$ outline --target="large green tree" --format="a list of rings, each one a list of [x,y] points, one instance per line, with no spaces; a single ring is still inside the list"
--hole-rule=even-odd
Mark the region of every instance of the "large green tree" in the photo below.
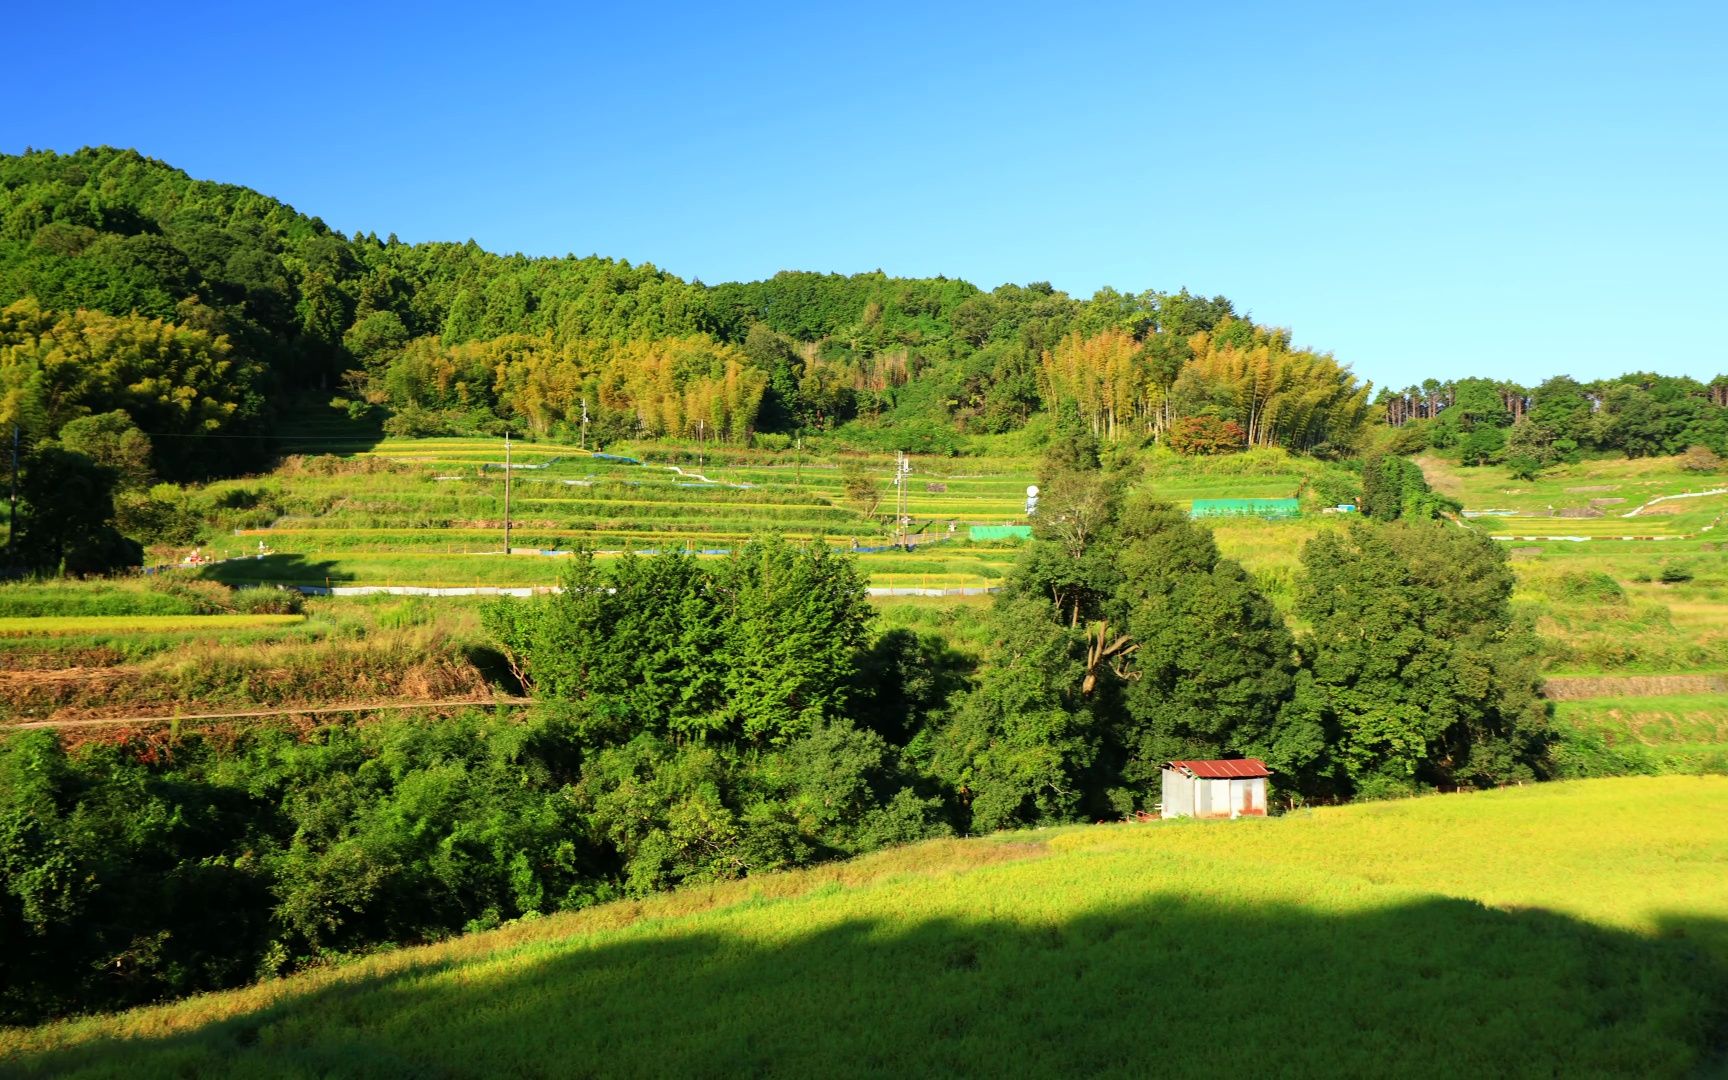
[[[1092,652],[1123,682],[1123,715],[1117,729],[1122,755],[1122,779],[1131,789],[1150,793],[1165,761],[1186,757],[1257,756],[1293,778],[1315,771],[1325,748],[1325,735],[1310,713],[1288,709],[1296,688],[1297,658],[1294,642],[1281,617],[1239,564],[1220,555],[1209,531],[1172,507],[1142,496],[1129,502],[1119,534],[1122,581],[1111,605],[1113,620],[1102,625]],[[1118,661],[1104,656],[1116,642],[1116,628],[1127,635]]]
[[[43,572],[94,574],[142,564],[142,546],[120,534],[114,525],[115,511],[114,496],[119,480],[118,472],[78,453],[49,444],[26,457],[20,481],[19,521],[15,525],[10,556],[14,564]]]
[[[1479,786],[1530,778],[1540,773],[1548,730],[1532,630],[1515,620],[1509,603],[1514,581],[1503,549],[1481,534],[1439,522],[1404,520],[1383,526],[1365,522],[1315,537],[1302,552],[1304,575],[1296,611],[1311,627],[1302,640],[1314,672],[1310,704],[1337,735],[1338,758],[1357,791],[1372,794],[1414,790],[1418,785]]]
[[[1007,827],[1072,820],[1084,809],[1099,810],[1100,783],[1094,773],[1103,744],[1104,721],[1084,691],[1085,635],[1062,625],[1050,600],[1024,594],[1004,596],[989,616],[991,658],[975,690],[962,698],[951,721],[937,734],[931,768],[952,793],[971,832],[984,832]]]

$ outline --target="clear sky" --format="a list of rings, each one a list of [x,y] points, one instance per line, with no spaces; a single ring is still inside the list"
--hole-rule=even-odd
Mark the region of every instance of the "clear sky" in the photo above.
[[[417,240],[473,238],[491,250],[615,255],[714,283],[801,269],[963,277],[984,287],[1043,279],[1081,297],[1101,286],[1224,293],[1259,321],[1291,327],[1298,343],[1329,350],[1379,385],[1477,373],[1533,381],[1562,370],[1586,378],[1641,368],[1705,376],[1728,369],[1721,319],[1728,271],[1728,3],[1459,3],[784,5],[419,5],[384,12],[367,5],[33,4],[11,11],[0,79],[0,151],[127,145],[202,177],[253,186],[339,228]]]

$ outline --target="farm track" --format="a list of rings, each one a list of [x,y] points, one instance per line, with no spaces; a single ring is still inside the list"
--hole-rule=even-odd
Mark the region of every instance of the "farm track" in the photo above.
[[[1671,674],[1636,676],[1548,676],[1545,681],[1544,695],[1551,701],[1575,701],[1606,698],[1636,698],[1691,694],[1728,694],[1728,674]]]
[[[0,725],[0,731],[31,729],[76,729],[135,724],[154,724],[212,720],[257,719],[280,716],[301,716],[500,705],[519,706],[532,704],[533,698],[500,695],[500,697],[416,701],[378,702],[351,705],[284,708],[213,713],[153,715],[80,719],[47,719]]]

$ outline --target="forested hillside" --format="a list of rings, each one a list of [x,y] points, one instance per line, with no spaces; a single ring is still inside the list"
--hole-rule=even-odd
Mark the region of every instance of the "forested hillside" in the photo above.
[[[270,393],[294,389],[346,394],[355,409],[382,408],[400,435],[516,430],[567,435],[586,418],[594,438],[643,435],[741,440],[756,432],[811,431],[893,419],[898,439],[928,447],[932,431],[1010,431],[1060,401],[1073,401],[1098,432],[1115,440],[1181,428],[1192,447],[1348,445],[1365,419],[1367,390],[1328,356],[1294,347],[1289,332],[1253,325],[1224,298],[1106,289],[1083,301],[1039,283],[983,290],[960,280],[784,272],[767,281],[709,286],[642,265],[598,257],[535,258],[488,253],[473,242],[406,244],[370,233],[346,237],[292,208],[246,188],[202,181],[131,151],[105,149],[0,157],[0,304],[29,303],[9,316],[3,364],[7,422],[22,422],[31,438],[53,437],[66,417],[108,410],[102,390],[56,385],[42,336],[92,338],[71,323],[86,309],[121,320],[82,348],[102,362],[131,363],[146,377],[187,384],[131,338],[171,335],[229,365],[192,426],[205,433],[268,430]],[[228,468],[232,453],[154,448],[163,472]],[[119,403],[150,436],[187,433]]]

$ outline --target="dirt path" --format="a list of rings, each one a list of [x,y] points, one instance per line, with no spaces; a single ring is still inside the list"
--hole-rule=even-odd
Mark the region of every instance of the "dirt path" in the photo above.
[[[190,721],[243,719],[385,711],[468,707],[496,705],[525,705],[533,703],[529,697],[502,697],[423,701],[378,702],[352,705],[306,707],[214,713],[155,715],[82,719],[52,719],[0,725],[0,732],[7,730],[48,728],[71,729],[130,724],[157,724]]]
[[[1605,698],[1634,698],[1658,696],[1716,694],[1728,692],[1728,674],[1682,674],[1673,675],[1595,676],[1551,676],[1546,679],[1544,694],[1549,700],[1566,701]]]
[[[1464,491],[1461,480],[1446,468],[1442,460],[1426,455],[1413,458],[1428,483],[1435,491],[1463,502]]]

